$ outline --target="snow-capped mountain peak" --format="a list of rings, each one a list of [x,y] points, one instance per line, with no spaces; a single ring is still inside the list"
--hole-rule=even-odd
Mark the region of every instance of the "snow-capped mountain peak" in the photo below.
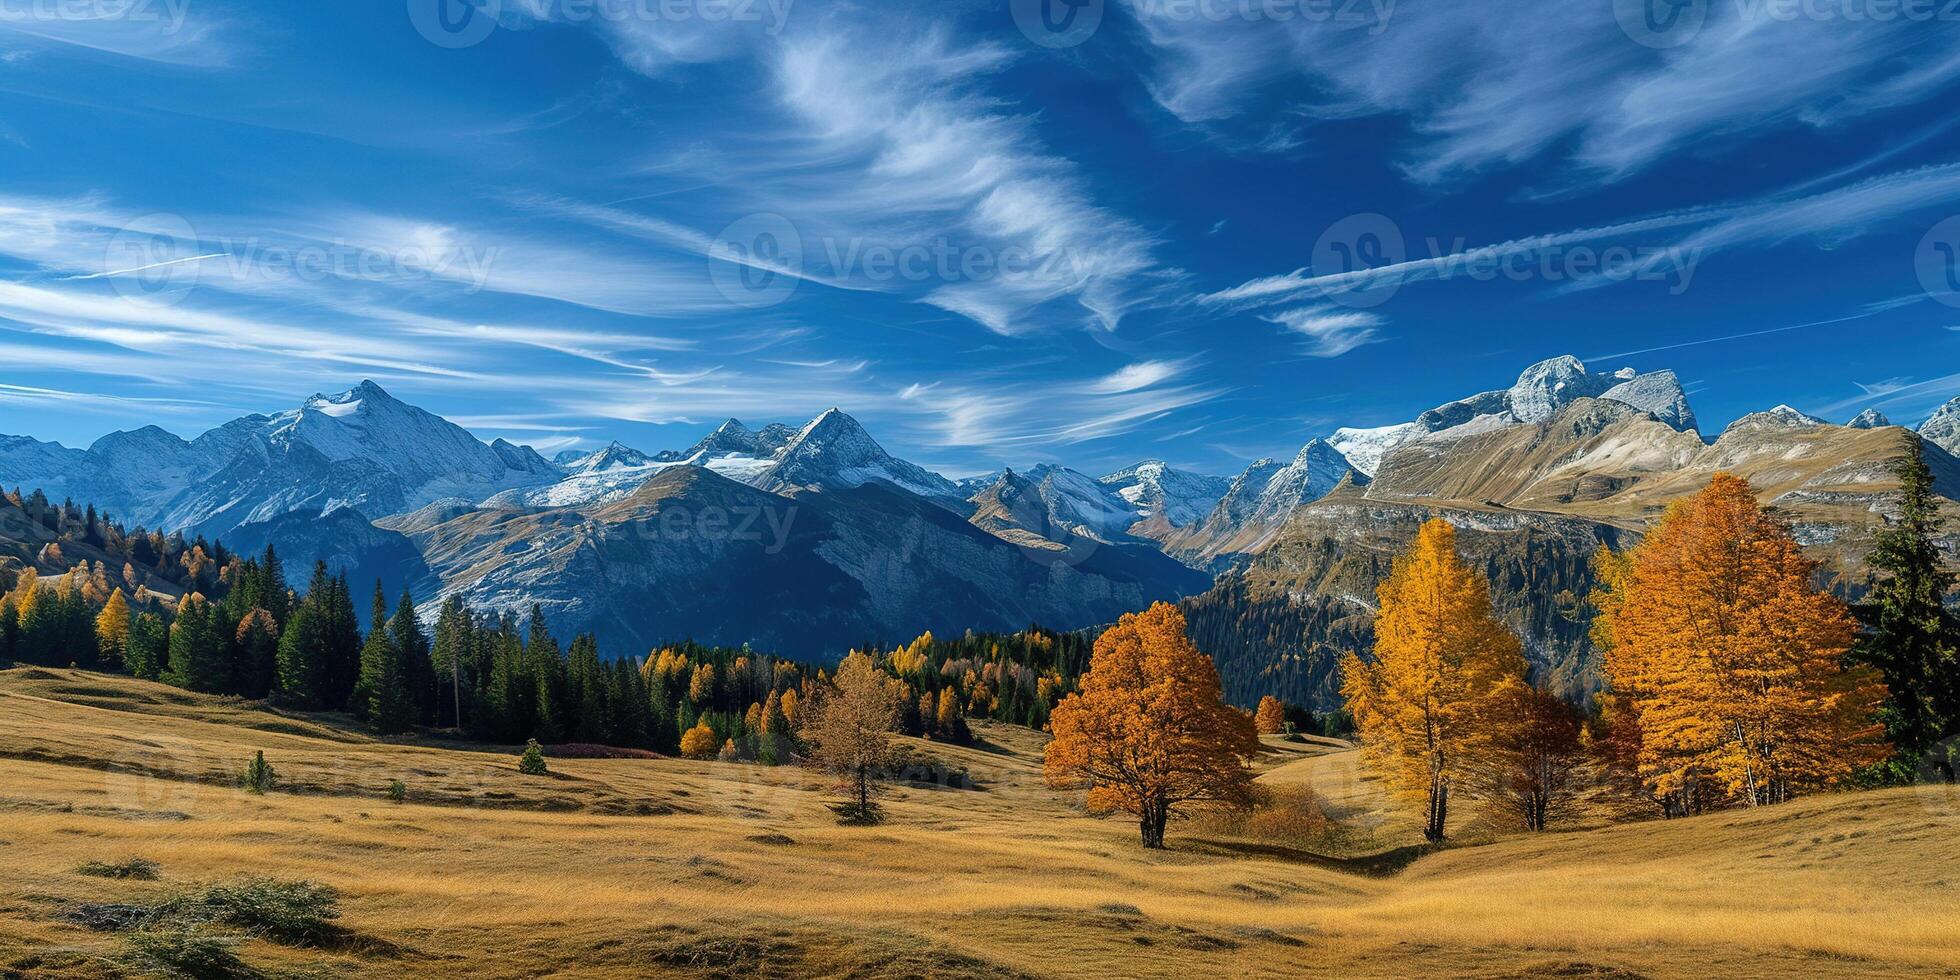
[[[1871,429],[1887,427],[1892,424],[1887,417],[1876,409],[1868,408],[1850,420],[1846,424],[1847,428],[1862,429]]]
[[[1230,481],[1224,478],[1190,473],[1173,468],[1161,460],[1149,459],[1101,477],[1100,482],[1111,487],[1136,510],[1140,520],[1160,518],[1172,528],[1185,527],[1201,519],[1211,510],[1230,488]]]
[[[888,484],[960,510],[965,504],[957,487],[946,478],[888,454],[856,419],[834,407],[813,418],[775,453],[772,462],[752,480],[752,485],[774,492],[794,487],[829,489],[851,488],[874,482]]]
[[[565,467],[573,474],[588,473],[645,467],[654,463],[652,458],[641,452],[613,441],[603,448],[568,461]]]

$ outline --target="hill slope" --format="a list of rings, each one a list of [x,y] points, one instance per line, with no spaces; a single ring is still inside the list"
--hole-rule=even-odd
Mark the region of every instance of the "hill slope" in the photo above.
[[[1088,818],[1038,780],[1039,734],[983,724],[980,750],[914,744],[974,773],[980,790],[899,788],[884,828],[840,829],[822,805],[824,780],[796,770],[662,759],[552,760],[552,777],[518,777],[508,748],[384,743],[340,729],[333,718],[289,717],[131,680],[67,671],[0,671],[0,833],[10,873],[0,879],[0,970],[55,977],[115,977],[116,937],[65,920],[79,902],[139,902],[246,873],[321,881],[342,892],[342,940],[325,949],[248,942],[239,952],[260,968],[370,976],[988,976],[1499,976],[1704,977],[1712,975],[1941,976],[1960,969],[1960,920],[1952,915],[1960,822],[1956,800],[1911,790],[1811,799],[1764,810],[1517,839],[1429,855],[1394,876],[1347,873],[1307,855],[1234,851],[1177,829],[1168,852],[1142,852],[1127,821]],[[1338,744],[1291,752],[1264,779],[1308,779],[1329,800],[1368,794]],[[254,750],[264,749],[289,790],[253,797],[230,787],[229,775]],[[159,862],[160,882],[80,876],[78,865],[132,856]],[[382,798],[390,779],[406,783],[408,803]]]

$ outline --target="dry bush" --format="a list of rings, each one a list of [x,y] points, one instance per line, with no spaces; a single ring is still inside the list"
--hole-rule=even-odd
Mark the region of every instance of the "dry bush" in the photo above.
[[[1275,787],[1263,802],[1245,816],[1245,832],[1254,838],[1291,843],[1313,841],[1324,837],[1333,826],[1311,789],[1302,785]]]
[[[1195,835],[1207,837],[1239,839],[1295,847],[1307,847],[1322,844],[1338,826],[1327,816],[1319,800],[1309,787],[1302,785],[1258,786],[1255,803],[1247,810],[1211,809],[1194,815],[1191,825]]]

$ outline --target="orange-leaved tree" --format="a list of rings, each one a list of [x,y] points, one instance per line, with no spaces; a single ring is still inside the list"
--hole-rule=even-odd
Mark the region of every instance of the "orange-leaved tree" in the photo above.
[[[1444,839],[1451,790],[1487,752],[1505,723],[1503,690],[1525,674],[1520,640],[1493,614],[1486,577],[1458,557],[1454,527],[1439,518],[1423,524],[1409,551],[1396,559],[1390,575],[1380,586],[1372,660],[1349,654],[1342,661],[1343,691],[1363,744],[1363,758],[1402,792],[1425,802],[1425,837],[1433,843]]]
[[[1216,666],[1190,641],[1180,609],[1160,601],[1141,613],[1127,614],[1095,641],[1089,671],[1082,677],[1079,690],[1058,704],[1051,714],[1052,739],[1045,751],[1045,776],[1057,788],[1089,787],[1088,806],[1097,812],[1122,811],[1138,815],[1143,846],[1161,849],[1168,819],[1192,805],[1246,807],[1252,798],[1252,775],[1246,763],[1261,749],[1251,719],[1224,701]]]
[[[1607,672],[1615,697],[1631,701],[1638,719],[1640,774],[1674,814],[1732,801],[1753,805],[1782,801],[1805,789],[1830,785],[1887,755],[1874,715],[1886,692],[1874,672],[1842,663],[1856,630],[1844,603],[1814,586],[1815,562],[1805,557],[1788,528],[1758,505],[1751,485],[1737,476],[1719,472],[1699,495],[1674,505],[1635,551],[1609,609]]]
[[[1279,734],[1285,731],[1286,716],[1284,704],[1273,695],[1265,695],[1260,699],[1255,714],[1255,724],[1260,734]]]

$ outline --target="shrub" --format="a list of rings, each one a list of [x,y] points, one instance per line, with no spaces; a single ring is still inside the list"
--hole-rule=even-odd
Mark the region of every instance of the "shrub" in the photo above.
[[[236,937],[207,934],[196,929],[181,928],[131,933],[124,937],[123,961],[139,972],[199,980],[224,980],[257,976],[256,972],[239,959],[233,949],[243,941]]]
[[[400,803],[405,802],[406,796],[406,790],[405,783],[398,779],[390,782],[387,792],[387,798],[393,802]]]
[[[115,879],[156,880],[159,876],[160,866],[155,862],[137,857],[130,857],[119,862],[111,863],[96,861],[85,863],[76,869],[76,873],[90,876]]]
[[[529,739],[520,757],[517,768],[519,772],[528,775],[544,775],[548,773],[548,768],[541,745],[534,739]]]
[[[274,786],[277,780],[277,773],[265,760],[264,752],[260,749],[248,765],[240,779],[240,785],[246,790],[255,794],[263,794]]]
[[[259,878],[249,878],[211,887],[199,895],[182,895],[168,900],[153,910],[155,921],[184,925],[223,924],[288,943],[301,944],[317,943],[331,932],[330,921],[339,917],[335,889],[309,881],[287,881]]]
[[[1246,817],[1245,828],[1248,835],[1261,839],[1295,843],[1317,839],[1328,831],[1330,823],[1313,792],[1306,786],[1283,786],[1272,789],[1269,797],[1258,805]]]

